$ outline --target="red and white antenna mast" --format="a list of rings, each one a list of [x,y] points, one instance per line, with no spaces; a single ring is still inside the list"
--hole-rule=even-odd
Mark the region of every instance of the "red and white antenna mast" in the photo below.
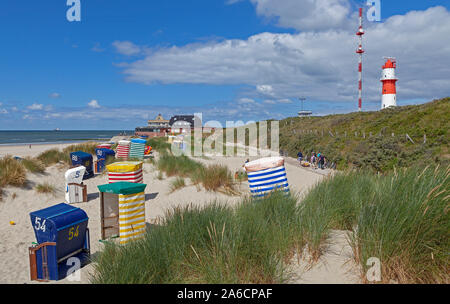
[[[362,60],[364,52],[363,48],[362,47],[362,38],[365,32],[364,33],[363,24],[363,8],[359,8],[359,28],[357,33],[355,34],[360,37],[359,38],[359,46],[356,52],[359,56],[359,64],[358,69],[359,75],[358,80],[359,78],[358,84],[358,88],[359,92],[358,97],[359,97],[358,102],[358,107],[360,112],[362,109]]]

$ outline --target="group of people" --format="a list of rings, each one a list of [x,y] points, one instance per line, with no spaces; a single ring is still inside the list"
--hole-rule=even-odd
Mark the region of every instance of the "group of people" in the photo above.
[[[304,160],[308,161],[311,167],[315,169],[322,169],[322,170],[328,167],[328,161],[327,159],[322,153],[318,152],[319,153],[312,152],[310,157],[308,160],[308,156],[303,154],[300,150],[297,155],[299,163],[302,164],[303,159]]]

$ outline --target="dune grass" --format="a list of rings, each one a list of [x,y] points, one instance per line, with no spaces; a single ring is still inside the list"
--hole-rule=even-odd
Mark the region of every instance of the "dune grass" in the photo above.
[[[314,257],[320,257],[321,247],[331,228],[350,230],[351,244],[365,275],[369,267],[365,264],[370,257],[380,258],[382,268],[382,282],[395,280],[401,283],[449,283],[448,271],[450,263],[449,255],[450,247],[449,182],[450,167],[442,168],[412,168],[383,175],[376,175],[360,171],[339,174],[317,185],[307,196],[301,205],[300,213],[305,239]]]
[[[144,239],[123,246],[105,243],[105,248],[94,261],[94,273],[91,279],[92,283],[259,283],[283,283],[290,277],[286,265],[296,250],[302,247],[302,239],[295,197],[287,197],[280,193],[275,193],[266,199],[255,201],[245,198],[235,209],[215,201],[204,207],[191,206],[184,208],[174,209],[168,213],[162,225],[154,227],[148,230]]]
[[[95,149],[99,143],[93,142],[87,142],[85,143],[71,145],[67,147],[62,150],[56,149],[52,149],[45,151],[38,155],[37,159],[42,162],[45,166],[49,166],[62,162],[67,165],[71,165],[70,153],[78,151],[82,151],[91,154],[95,154]]]
[[[54,194],[56,191],[56,187],[46,182],[42,183],[35,186],[35,190],[37,193],[46,194]]]
[[[168,154],[171,149],[171,144],[168,143],[166,138],[164,137],[155,137],[147,140],[146,145],[151,146],[153,150],[153,151],[157,151],[162,154]]]
[[[69,163],[70,161],[70,155],[63,152],[58,149],[50,149],[48,150],[43,152],[37,156],[37,159],[42,162],[46,166],[50,166],[58,163],[61,161],[65,163]]]
[[[71,152],[82,151],[91,154],[95,154],[95,150],[98,145],[98,143],[96,142],[86,142],[84,143],[83,143],[71,145],[63,149],[62,152],[66,154],[70,154]]]
[[[45,164],[43,162],[36,158],[27,157],[21,160],[21,161],[23,165],[27,170],[28,171],[32,173],[44,173],[46,168]]]
[[[185,179],[181,177],[177,177],[174,181],[171,182],[170,187],[170,191],[173,192],[186,186]]]
[[[159,159],[157,163],[158,170],[165,173],[168,177],[175,176],[186,178],[190,178],[194,185],[198,185],[200,184],[208,191],[222,191],[231,194],[235,194],[233,176],[226,166],[216,165],[212,165],[206,166],[184,155],[180,156],[175,156],[167,154],[163,154]]]
[[[23,164],[10,156],[6,156],[0,159],[0,187],[13,186],[17,187],[21,187],[25,185],[26,181],[26,170]]]

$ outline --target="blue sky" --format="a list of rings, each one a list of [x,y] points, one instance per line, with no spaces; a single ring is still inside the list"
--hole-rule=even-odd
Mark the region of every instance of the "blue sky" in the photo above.
[[[312,4],[305,0],[197,0],[187,1],[113,0],[81,0],[81,22],[68,22],[66,18],[66,0],[32,1],[0,0],[0,130],[23,129],[129,129],[146,124],[146,120],[160,113],[167,115],[202,112],[204,120],[240,120],[245,121],[294,116],[300,107],[298,96],[307,97],[306,106],[317,114],[344,113],[356,110],[356,36],[356,6],[366,1],[346,0],[327,0],[327,7],[319,6],[326,0],[318,0]],[[383,55],[396,56],[399,62],[399,105],[412,104],[450,95],[449,78],[450,55],[446,51],[450,30],[450,1],[393,1],[381,0],[381,21],[377,23],[366,22],[366,46],[364,111],[379,109],[381,85],[379,81]],[[440,64],[423,66],[424,62],[440,60]],[[418,72],[427,79],[419,79]]]

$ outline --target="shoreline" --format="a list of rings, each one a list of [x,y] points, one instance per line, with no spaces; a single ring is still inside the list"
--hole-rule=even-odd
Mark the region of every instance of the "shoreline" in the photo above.
[[[33,145],[31,146],[48,145],[67,144],[75,144],[93,141],[105,141],[109,140],[108,138],[104,138],[102,139],[87,139],[62,141],[46,142],[40,142],[20,143],[0,143],[0,147],[7,147],[26,146]]]
[[[82,143],[85,141],[79,141],[75,142],[57,143],[51,144],[53,143],[45,144],[32,144],[30,149],[30,144],[12,145],[0,145],[0,158],[8,155],[12,156],[23,157],[21,158],[28,157],[35,157],[39,155],[39,154],[48,150],[57,148],[58,149],[62,149],[66,147],[75,144]]]

